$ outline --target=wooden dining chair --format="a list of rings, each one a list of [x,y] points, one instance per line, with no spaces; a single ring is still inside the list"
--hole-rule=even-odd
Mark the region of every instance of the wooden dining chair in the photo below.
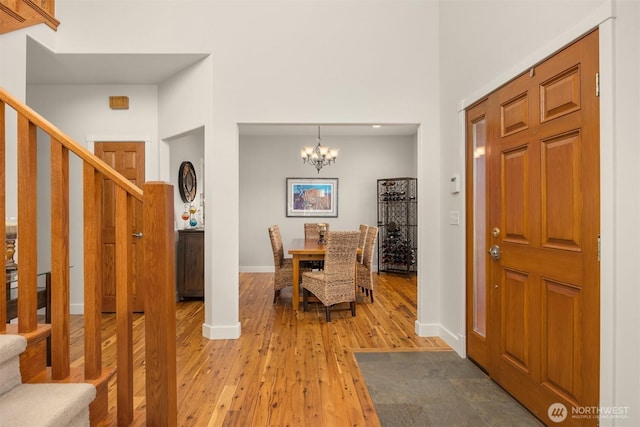
[[[359,228],[360,232],[360,236],[358,245],[358,249],[361,251],[357,254],[357,260],[358,264],[363,262],[363,257],[362,259],[364,248],[363,250],[366,239],[366,237],[369,226],[365,224],[360,224]]]
[[[378,231],[378,227],[369,227],[367,233],[362,255],[363,261],[361,264],[357,264],[356,281],[357,286],[365,291],[366,295],[370,296],[371,302],[374,303],[374,298],[373,294],[374,290],[373,271],[372,267],[374,250]]]
[[[293,285],[293,269],[292,258],[284,258],[284,252],[281,235],[278,225],[274,225],[268,228],[273,253],[275,270],[274,281],[274,298],[273,303],[275,304],[280,293],[280,290]]]
[[[327,233],[327,239],[323,271],[303,272],[302,277],[303,299],[303,310],[307,311],[309,293],[314,294],[326,308],[326,315],[327,323],[331,321],[330,312],[334,305],[349,302],[352,316],[356,316],[355,271],[356,253],[360,234],[359,231],[334,231]]]

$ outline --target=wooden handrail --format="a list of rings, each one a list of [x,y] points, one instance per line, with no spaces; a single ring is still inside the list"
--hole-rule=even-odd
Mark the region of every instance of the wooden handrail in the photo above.
[[[123,188],[137,200],[142,201],[142,190],[118,173],[107,164],[99,158],[95,156],[87,149],[76,142],[45,119],[35,111],[12,96],[2,88],[0,88],[0,100],[11,106],[18,114],[29,118],[30,122],[55,139],[70,151],[77,155],[81,159],[90,165],[107,178],[114,182],[114,184]]]
[[[25,20],[25,18],[24,17],[17,13],[16,8],[17,8],[17,4],[14,0],[10,5],[3,3],[5,2],[0,2],[0,10],[4,13],[5,13],[17,22],[22,24]]]
[[[17,176],[19,260],[18,303],[18,333],[35,335],[39,329],[49,333],[49,327],[41,328],[37,323],[37,160],[38,128],[50,136],[51,201],[51,361],[50,380],[67,382],[72,375],[70,363],[69,243],[69,154],[74,153],[83,161],[84,281],[85,322],[84,327],[84,380],[94,383],[102,381],[96,398],[90,409],[92,426],[100,424],[106,418],[108,385],[108,377],[102,365],[101,315],[102,281],[102,181],[107,179],[113,182],[115,193],[115,255],[117,346],[117,425],[130,425],[133,421],[133,308],[131,231],[133,202],[142,201],[143,217],[143,266],[139,283],[154,283],[154,304],[149,304],[145,313],[145,346],[147,361],[146,391],[147,425],[172,426],[177,425],[177,396],[175,357],[175,292],[173,218],[173,186],[157,182],[144,184],[144,192],[34,111],[0,88],[0,218],[6,214],[6,172],[4,166],[6,136],[5,105],[12,107],[17,112]],[[38,373],[47,369],[39,365],[41,359],[30,355],[27,359],[29,379],[49,378]],[[0,304],[0,333],[6,333],[6,304]],[[0,296],[7,293],[3,286]]]
[[[6,33],[38,24],[43,23],[50,27],[51,29],[56,30],[60,24],[59,20],[55,18],[55,0],[0,0],[0,34]]]
[[[36,14],[40,15],[45,23],[55,30],[60,23],[55,17],[55,4],[54,0],[43,0],[36,2],[32,0],[22,0],[25,4],[29,6]]]

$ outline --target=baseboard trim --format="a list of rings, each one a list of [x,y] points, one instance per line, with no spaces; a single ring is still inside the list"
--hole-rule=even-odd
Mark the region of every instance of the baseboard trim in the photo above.
[[[273,264],[272,266],[240,266],[239,268],[239,272],[244,273],[273,273],[275,272]]]
[[[465,357],[464,343],[460,338],[445,328],[440,324],[431,323],[427,324],[416,321],[415,324],[415,332],[418,336],[423,337],[436,336],[440,338],[456,352],[460,357]]]
[[[70,304],[69,308],[71,316],[72,315],[84,315],[84,304]]]
[[[211,340],[220,339],[239,339],[241,332],[241,326],[240,322],[233,325],[225,325],[219,326],[209,325],[205,323],[202,326],[202,335],[206,338]]]

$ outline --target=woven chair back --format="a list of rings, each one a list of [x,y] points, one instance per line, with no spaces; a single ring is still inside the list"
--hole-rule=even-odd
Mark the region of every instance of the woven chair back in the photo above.
[[[281,267],[284,257],[284,253],[281,235],[278,224],[271,227],[269,227],[269,235],[271,243],[273,253],[274,261],[274,267]]]
[[[366,239],[363,250],[363,263],[370,271],[372,264],[373,260],[373,256],[375,245],[376,240],[378,233],[378,227],[369,227],[367,232]]]
[[[319,223],[305,223],[304,226],[305,239],[308,240],[318,241],[320,237]],[[328,233],[329,230],[329,224],[326,224],[326,229]]]
[[[360,235],[360,231],[332,231],[327,233],[327,239],[324,266],[324,272],[329,280],[354,281],[356,254]]]
[[[360,232],[360,236],[358,246],[360,248],[364,248],[365,240],[366,242],[366,237],[369,226],[365,224],[360,224],[359,228]]]

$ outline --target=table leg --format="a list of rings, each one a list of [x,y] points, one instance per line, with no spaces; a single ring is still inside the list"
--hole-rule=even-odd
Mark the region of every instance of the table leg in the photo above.
[[[299,278],[300,277],[299,272],[299,260],[300,262],[299,256],[294,254],[292,261],[293,267],[293,273],[292,282],[293,286],[292,297],[292,309],[297,312],[299,305],[299,291],[300,287]]]
[[[358,265],[357,261],[355,265],[354,284],[355,300],[357,303],[358,295],[358,280],[357,282],[358,274]]]

